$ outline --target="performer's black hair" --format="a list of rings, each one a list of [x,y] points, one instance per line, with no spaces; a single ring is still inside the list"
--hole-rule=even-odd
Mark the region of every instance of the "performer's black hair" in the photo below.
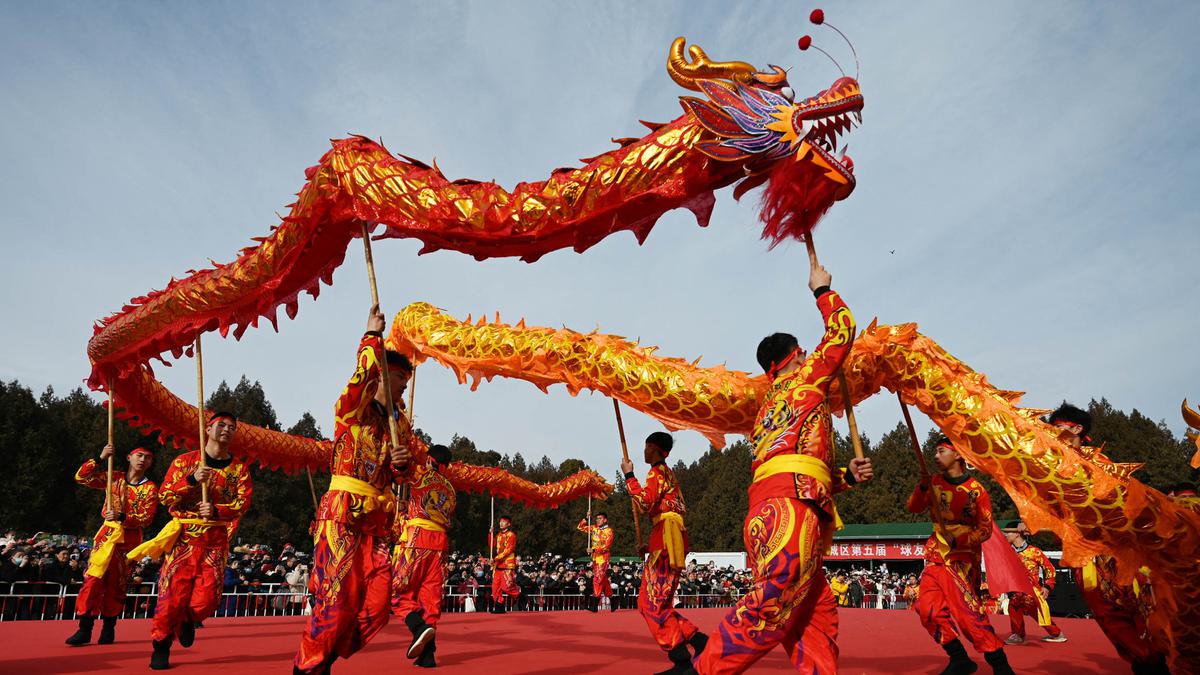
[[[232,420],[235,424],[239,421],[237,417],[234,413],[224,410],[217,410],[209,413],[208,424],[212,424],[216,420],[220,418],[227,418]]]
[[[598,516],[602,516],[608,519],[608,517],[606,513],[604,512],[598,512],[594,515]]]
[[[646,442],[654,445],[662,450],[665,454],[669,454],[673,447],[673,437],[668,433],[660,431],[651,434],[646,438]]]
[[[390,349],[386,351],[386,360],[389,368],[397,368],[411,374],[414,369],[411,361],[407,356],[399,352]]]
[[[1087,437],[1090,433],[1092,422],[1092,415],[1086,411],[1064,401],[1060,407],[1049,415],[1047,422],[1053,425],[1057,421],[1065,421],[1074,424],[1079,424],[1082,428],[1082,436]]]
[[[756,354],[757,361],[764,372],[770,372],[772,366],[776,366],[799,346],[796,336],[786,333],[775,333],[762,339],[758,346]]]
[[[436,444],[429,446],[428,451],[429,454],[437,464],[443,467],[447,466],[451,461],[451,451],[446,445]]]

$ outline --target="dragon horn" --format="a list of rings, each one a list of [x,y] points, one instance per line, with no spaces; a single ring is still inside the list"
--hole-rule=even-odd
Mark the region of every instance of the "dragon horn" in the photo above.
[[[733,89],[732,81],[747,85],[753,82],[756,69],[753,65],[742,61],[712,62],[702,48],[697,45],[691,45],[688,49],[691,60],[684,53],[685,37],[678,37],[673,42],[670,49],[667,64],[667,73],[680,86],[693,91],[702,91],[696,81],[700,79],[715,80],[727,88]]]
[[[1189,426],[1193,428],[1200,429],[1200,412],[1194,409],[1189,408],[1187,399],[1185,398],[1181,406],[1181,412],[1185,422]]]

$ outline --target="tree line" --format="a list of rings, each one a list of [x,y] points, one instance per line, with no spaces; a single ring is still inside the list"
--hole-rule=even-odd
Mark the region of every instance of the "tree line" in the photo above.
[[[101,492],[76,486],[72,476],[83,460],[96,457],[107,438],[107,411],[80,387],[61,398],[49,387],[39,396],[18,382],[0,382],[0,475],[6,477],[0,495],[0,528],[29,532],[92,534],[100,524]],[[687,524],[693,550],[742,551],[742,522],[747,509],[747,490],[750,480],[751,448],[743,439],[722,450],[711,449],[694,462],[673,462],[688,508]],[[1114,461],[1146,464],[1135,476],[1158,490],[1197,476],[1188,463],[1195,446],[1140,413],[1120,411],[1102,399],[1090,401],[1089,409],[1094,418],[1092,437]],[[860,438],[875,467],[876,481],[838,496],[838,507],[844,522],[917,522],[925,516],[908,513],[904,505],[920,474],[906,428],[900,423],[873,443],[865,434]],[[254,500],[236,535],[241,543],[264,543],[276,548],[287,541],[307,550],[313,507],[307,476],[253,466]],[[495,513],[510,515],[519,536],[519,554],[550,552],[573,556],[585,554],[585,535],[574,529],[587,511],[586,498],[556,509],[538,510],[497,498]],[[558,480],[588,466],[578,459],[529,461],[520,453],[506,454],[480,449],[467,437],[455,436],[447,442],[457,460],[484,466],[497,466],[538,484]],[[233,411],[244,422],[284,431],[260,384],[243,378],[234,387],[222,382],[208,398],[207,408]],[[472,552],[486,552],[491,502],[487,495],[461,493],[451,532],[453,549]],[[614,554],[635,554],[631,507],[622,477],[614,470],[610,479],[618,488],[608,500],[594,500],[593,512],[605,511],[616,532]],[[178,451],[118,421],[115,432],[118,466],[132,447],[150,447],[156,454],[150,477],[159,482]],[[977,473],[990,492],[998,521],[1018,517],[1011,499],[988,475]],[[312,414],[306,413],[285,431],[317,439],[325,438]],[[852,453],[848,437],[834,436],[841,466]],[[318,499],[328,483],[328,471],[312,473]],[[933,433],[923,443],[928,462],[932,462]],[[151,532],[169,520],[161,508]],[[647,538],[650,524],[642,518],[642,537]],[[644,479],[646,467],[638,461],[637,474]],[[1038,542],[1053,549],[1054,540]]]

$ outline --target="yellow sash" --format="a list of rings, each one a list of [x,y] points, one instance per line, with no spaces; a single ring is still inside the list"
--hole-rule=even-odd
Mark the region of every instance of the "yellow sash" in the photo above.
[[[381,508],[388,512],[393,512],[395,508],[395,498],[390,491],[381,490],[364,481],[347,476],[333,475],[330,482],[330,490],[337,490],[365,497],[364,506],[365,512],[369,513]]]
[[[104,541],[94,549],[90,557],[86,575],[99,578],[104,576],[112,557],[116,545],[124,541],[124,528],[121,522],[105,520],[103,524],[111,529]]]
[[[653,521],[657,525],[662,523],[662,540],[668,556],[669,566],[673,569],[683,569],[686,565],[686,548],[684,542],[684,533],[686,529],[681,515],[673,512],[664,512],[654,517]]]
[[[1047,600],[1035,588],[1034,597],[1038,604],[1036,620],[1039,626],[1048,626],[1052,624],[1052,620]]]
[[[228,524],[219,520],[210,520],[199,518],[173,518],[159,533],[155,538],[145,541],[141,544],[127,553],[126,558],[130,560],[135,560],[144,556],[148,556],[155,560],[159,559],[166,553],[172,549],[183,532],[185,525],[202,525],[206,527],[224,527]]]
[[[781,454],[774,457],[761,464],[754,472],[753,483],[781,473],[790,473],[808,476],[813,478],[823,485],[832,500],[832,491],[831,476],[828,466],[822,461],[810,456],[797,454]],[[834,504],[833,511],[835,530],[841,530],[844,525]]]

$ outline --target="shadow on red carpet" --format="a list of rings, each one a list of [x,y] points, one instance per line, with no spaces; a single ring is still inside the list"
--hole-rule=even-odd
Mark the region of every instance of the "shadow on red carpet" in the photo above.
[[[649,636],[644,622],[635,611],[593,614],[577,612],[444,615],[438,631],[439,671],[458,673],[561,675],[587,673],[630,675],[655,672],[671,665]],[[0,622],[0,672],[29,674],[111,672],[149,672],[149,620],[121,621],[115,645],[70,648],[62,643],[75,627],[71,621]],[[304,622],[300,617],[209,619],[190,649],[173,646],[171,673],[288,673]],[[938,673],[946,657],[922,629],[914,613],[902,610],[840,610],[841,626],[839,672],[847,675],[897,673]],[[1029,622],[1031,640],[1024,645],[1007,647],[1010,660],[1017,673],[1051,673],[1055,675],[1129,672],[1092,620],[1059,620],[1070,641],[1062,644],[1041,643],[1041,629]],[[336,663],[333,673],[424,672],[403,657],[410,637],[402,622],[394,621],[364,650],[349,661]],[[789,671],[792,667],[780,648],[755,665],[754,671]],[[703,630],[714,629],[725,609],[684,611]],[[992,617],[999,636],[1007,636],[1007,616]],[[974,652],[982,674],[990,670]]]

